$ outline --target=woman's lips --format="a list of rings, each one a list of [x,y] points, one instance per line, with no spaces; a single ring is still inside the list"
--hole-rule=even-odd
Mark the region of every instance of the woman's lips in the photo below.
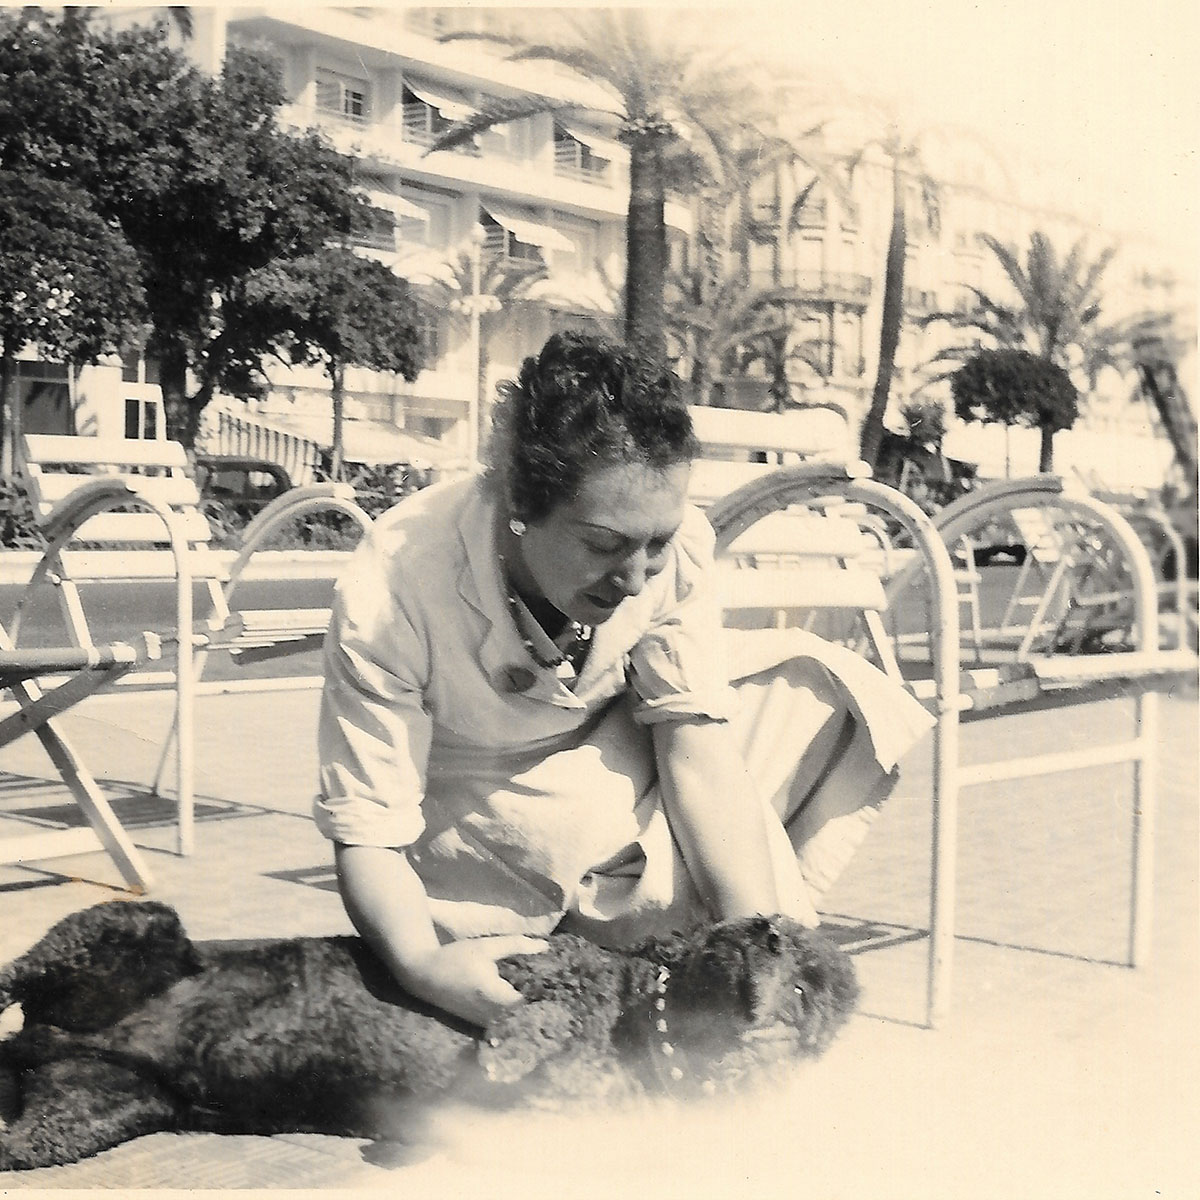
[[[606,612],[611,612],[619,605],[623,597],[608,598],[593,594],[585,594],[585,598],[590,604],[596,608]]]

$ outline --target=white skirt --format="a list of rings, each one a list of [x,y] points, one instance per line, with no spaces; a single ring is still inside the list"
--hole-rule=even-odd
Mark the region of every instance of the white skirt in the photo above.
[[[510,932],[545,934],[560,924],[603,945],[620,946],[703,921],[706,915],[668,826],[657,779],[651,729],[633,721],[631,700],[615,702],[577,744],[525,762],[477,762],[429,779],[426,813],[440,812],[408,855],[426,887],[435,921],[446,938]],[[762,804],[783,911],[809,925],[817,924],[815,904],[841,871],[897,778],[897,762],[932,726],[932,717],[898,685],[851,651],[795,629],[778,631],[726,631],[738,712],[729,725]]]

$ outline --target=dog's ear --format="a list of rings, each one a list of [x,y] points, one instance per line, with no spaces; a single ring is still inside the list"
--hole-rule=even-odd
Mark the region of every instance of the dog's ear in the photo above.
[[[0,973],[0,997],[8,1004],[20,1002],[27,1024],[47,1024],[82,1032],[104,1029],[180,979],[201,969],[199,959],[173,908],[157,902],[114,901],[74,913],[59,921],[36,945]]]

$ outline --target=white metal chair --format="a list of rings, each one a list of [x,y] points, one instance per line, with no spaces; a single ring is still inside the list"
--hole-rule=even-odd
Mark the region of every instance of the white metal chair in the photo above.
[[[173,579],[175,595],[173,681],[176,697],[173,721],[179,853],[190,854],[194,841],[194,702],[196,683],[212,648],[239,653],[293,652],[322,637],[330,616],[327,607],[239,609],[232,606],[232,597],[253,555],[285,524],[316,511],[341,512],[364,529],[371,524],[348,485],[320,484],[294,489],[275,501],[252,522],[232,563],[210,546],[212,534],[187,467],[186,451],[179,444],[167,441],[29,435],[23,440],[27,479],[48,545],[19,603],[11,637],[18,643],[22,612],[43,587],[53,587],[74,646],[87,650],[97,647],[79,585],[90,582],[123,582],[133,587],[157,579]],[[203,620],[194,622],[194,586],[202,587],[208,604]],[[154,788],[162,782],[168,752],[165,746]]]
[[[1030,778],[1102,764],[1133,762],[1135,773],[1131,811],[1134,845],[1129,888],[1129,963],[1143,963],[1150,945],[1156,690],[1196,671],[1194,654],[1157,651],[1153,576],[1143,547],[1121,515],[1083,495],[1064,495],[1061,480],[1045,476],[974,494],[948,508],[936,524],[902,493],[871,480],[863,464],[814,463],[774,469],[761,463],[757,478],[736,480],[733,490],[707,506],[720,554],[727,620],[740,625],[763,612],[766,624],[803,623],[813,610],[838,610],[855,618],[841,629],[930,709],[936,720],[933,736],[931,883],[925,1013],[931,1027],[947,1015],[952,992],[959,796],[963,789],[994,781]],[[1003,519],[1014,509],[1041,509],[1049,522],[1067,521],[1073,528],[1099,530],[1126,563],[1132,584],[1134,648],[1128,653],[1079,656],[1027,654],[998,665],[960,669],[959,595],[948,548],[990,521]],[[995,718],[1010,712],[1083,703],[1125,691],[1135,693],[1136,737],[1088,749],[1060,750],[971,765],[959,763],[959,722]],[[925,588],[931,615],[926,640],[930,670],[925,678],[906,678],[883,627],[882,614],[915,587]],[[884,517],[910,551],[889,580],[880,578],[879,557],[866,551],[861,530],[843,519],[862,510]],[[703,476],[706,489],[717,490],[715,472],[729,464],[708,464]]]

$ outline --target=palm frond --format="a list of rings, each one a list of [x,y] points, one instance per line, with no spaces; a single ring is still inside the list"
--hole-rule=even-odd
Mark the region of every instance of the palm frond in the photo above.
[[[520,97],[494,99],[481,106],[480,110],[455,123],[447,130],[433,139],[423,155],[445,150],[450,150],[469,143],[479,134],[495,127],[512,121],[546,113],[573,112],[578,110],[578,105],[545,97],[525,95]]]

